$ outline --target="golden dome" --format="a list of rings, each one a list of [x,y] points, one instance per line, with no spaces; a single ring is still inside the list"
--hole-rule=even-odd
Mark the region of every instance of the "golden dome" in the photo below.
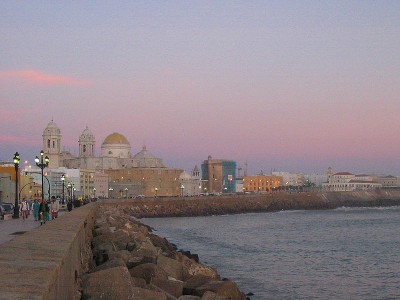
[[[106,144],[123,144],[130,145],[126,137],[121,134],[117,133],[113,133],[109,135],[104,139],[103,145]]]

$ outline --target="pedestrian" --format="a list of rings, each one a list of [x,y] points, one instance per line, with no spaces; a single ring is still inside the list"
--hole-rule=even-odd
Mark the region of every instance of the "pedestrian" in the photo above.
[[[67,204],[67,208],[70,213],[71,209],[72,211],[73,205],[71,200],[68,200]]]
[[[35,221],[38,221],[39,219],[39,213],[40,203],[35,199],[33,204],[32,207],[34,217]]]
[[[24,221],[27,217],[28,218],[29,209],[29,205],[25,198],[24,198],[22,202],[21,203],[20,208],[20,212],[22,216],[22,217]]]
[[[42,200],[40,204],[39,211],[40,225],[41,225],[45,224],[47,220],[46,215],[47,213],[48,215],[48,209],[49,211],[48,205],[46,201]]]
[[[59,207],[58,199],[57,201],[55,197],[56,196],[52,196],[52,201],[50,207],[52,220],[53,220],[58,217]]]
[[[49,202],[47,201],[45,201],[46,212],[45,215],[46,221],[50,221],[50,209]]]

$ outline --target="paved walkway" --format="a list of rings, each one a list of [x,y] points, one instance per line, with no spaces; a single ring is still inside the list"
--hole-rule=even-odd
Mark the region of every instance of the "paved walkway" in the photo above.
[[[33,217],[33,216],[32,212],[29,217],[27,219],[23,220],[21,216],[19,219],[16,219],[0,220],[0,244],[4,243],[12,239],[16,236],[20,234],[24,234],[25,232],[29,231],[34,228],[40,226],[40,221],[35,221]],[[60,211],[59,216],[65,212]]]

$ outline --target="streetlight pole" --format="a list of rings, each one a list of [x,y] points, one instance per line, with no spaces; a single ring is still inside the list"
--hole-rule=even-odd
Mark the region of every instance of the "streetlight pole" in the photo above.
[[[155,191],[155,198],[157,198],[158,192],[158,188],[156,186]]]
[[[15,219],[19,218],[19,214],[18,197],[19,196],[18,189],[18,184],[19,174],[18,174],[20,159],[19,154],[20,153],[16,152],[13,159],[15,170],[16,175],[15,188],[15,198],[14,213],[13,218]]]
[[[40,153],[40,158],[37,156],[36,155],[35,161],[36,165],[41,169],[41,185],[42,183],[41,192],[42,190],[41,195],[42,201],[44,201],[44,178],[43,169],[47,167],[49,163],[49,159],[46,155],[46,157],[44,157],[44,152],[42,149]],[[49,196],[50,198],[50,195]]]
[[[182,183],[180,187],[181,191],[181,197],[185,196],[184,195],[184,186]]]
[[[61,178],[62,184],[62,204],[65,204],[65,191],[64,193],[65,189],[65,174],[63,174]]]

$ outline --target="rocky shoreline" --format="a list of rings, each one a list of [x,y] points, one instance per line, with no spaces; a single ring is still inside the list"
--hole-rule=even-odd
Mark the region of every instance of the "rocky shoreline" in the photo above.
[[[253,212],[270,212],[282,210],[315,209],[331,209],[344,206],[353,207],[391,206],[400,205],[400,191],[377,190],[371,191],[312,193],[297,193],[293,194],[281,193],[245,196],[172,198],[153,198],[141,200],[107,200],[98,204],[92,242],[92,259],[89,263],[90,269],[82,278],[81,299],[141,299],[162,300],[166,299],[193,300],[236,300],[249,299],[240,289],[235,282],[221,278],[216,270],[201,263],[197,255],[193,255],[188,251],[180,251],[165,239],[153,234],[151,228],[137,220],[141,218],[195,216],[233,214]]]
[[[199,262],[199,258],[188,251],[180,251],[165,239],[153,234],[151,229],[131,216],[131,211],[124,206],[118,205],[99,205],[93,233],[92,246],[93,259],[90,263],[90,269],[82,278],[82,284],[81,299],[137,299],[162,300],[166,299],[193,300],[222,300],[226,299],[237,300],[246,299],[246,295],[240,291],[235,282],[226,279],[222,279],[216,270]]]

